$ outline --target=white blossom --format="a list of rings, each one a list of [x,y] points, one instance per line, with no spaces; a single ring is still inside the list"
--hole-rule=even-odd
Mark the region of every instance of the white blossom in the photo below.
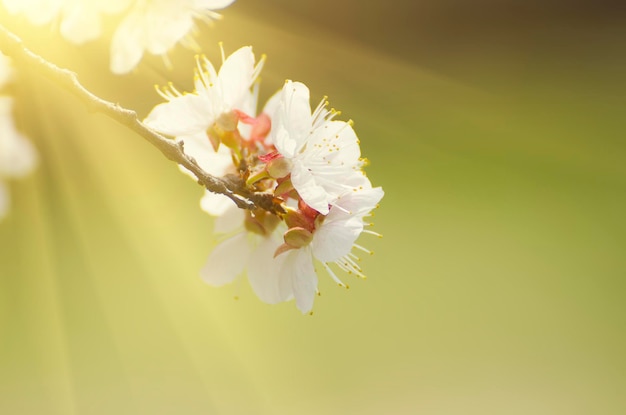
[[[332,120],[338,112],[325,110],[327,103],[325,98],[312,113],[309,101],[309,90],[303,83],[287,81],[282,90],[281,100],[276,111],[271,134],[271,138],[278,151],[290,164],[291,181],[302,199],[311,207],[323,214],[328,214],[330,205],[341,195],[352,188],[348,183],[361,174],[362,161],[360,157],[359,142],[350,122]]]
[[[257,78],[263,62],[256,64],[250,46],[240,49],[227,58],[218,72],[206,58],[199,58],[194,92],[182,94],[172,86],[159,92],[167,101],[154,107],[144,122],[150,127],[183,142],[185,153],[194,158],[205,171],[216,176],[237,175],[249,190],[273,195],[273,200],[280,204],[279,215],[259,209],[251,211],[241,210],[226,196],[205,191],[200,207],[215,218],[214,231],[221,240],[209,256],[200,274],[209,285],[221,286],[232,282],[245,273],[256,295],[264,302],[273,304],[294,299],[298,309],[304,313],[311,311],[318,288],[318,277],[315,265],[319,264],[339,285],[345,286],[332,269],[338,269],[364,278],[355,251],[371,252],[355,242],[363,232],[377,234],[366,229],[366,219],[384,195],[381,187],[373,188],[362,169],[364,162],[360,157],[359,142],[350,122],[333,120],[338,112],[326,109],[325,98],[312,112],[309,102],[309,89],[302,83],[287,81],[283,89],[268,101],[261,114],[256,115],[258,88]]]
[[[255,59],[251,47],[242,47],[224,60],[218,73],[206,57],[198,58],[198,65],[195,82],[195,91],[188,93],[181,93],[172,86],[159,92],[167,102],[157,105],[143,121],[150,127],[162,133],[176,137],[206,135],[207,130],[212,127],[217,127],[224,131],[232,131],[237,128],[238,115],[235,110],[244,110],[249,107],[251,99],[255,99],[251,88],[258,76],[262,67],[263,59],[255,65]]]
[[[376,206],[384,195],[382,188],[371,188],[368,180],[364,178],[362,186],[340,196],[335,204],[330,209],[328,215],[324,216],[320,215],[316,221],[316,227],[312,234],[312,240],[310,244],[297,249],[292,249],[281,255],[286,256],[280,272],[280,285],[291,287],[298,309],[305,314],[311,310],[317,290],[317,277],[314,265],[315,260],[319,261],[333,279],[341,286],[346,286],[336,275],[328,264],[334,264],[345,272],[359,276],[364,277],[361,269],[358,264],[358,257],[352,252],[354,248],[372,254],[368,249],[354,243],[363,232],[366,225],[365,219]],[[368,233],[377,234],[368,230]]]
[[[225,59],[218,73],[207,58],[198,58],[198,66],[196,76],[195,89],[193,93],[181,93],[172,87],[159,93],[168,101],[156,106],[144,120],[148,126],[162,133],[176,137],[177,141],[184,141],[184,152],[192,157],[205,172],[218,177],[235,172],[230,149],[225,146],[215,146],[207,135],[209,130],[219,134],[216,130],[224,131],[225,129],[236,130],[242,138],[249,139],[253,131],[251,126],[238,122],[239,113],[255,116],[259,89],[250,90],[262,67],[262,61],[255,65],[254,55],[250,47],[242,47]],[[206,190],[200,206],[208,213],[219,217],[232,205],[232,201],[226,197],[212,193]],[[186,172],[193,178],[194,176],[181,167]]]

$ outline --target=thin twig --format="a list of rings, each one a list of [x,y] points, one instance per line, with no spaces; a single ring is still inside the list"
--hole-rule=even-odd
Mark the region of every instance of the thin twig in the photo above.
[[[168,159],[184,167],[195,175],[199,183],[212,192],[222,194],[230,198],[239,208],[252,210],[259,208],[275,213],[281,211],[280,206],[274,203],[272,195],[254,192],[245,187],[241,182],[227,178],[218,178],[207,173],[199,166],[195,160],[184,152],[182,141],[178,143],[160,134],[149,128],[139,120],[135,111],[123,108],[118,104],[101,99],[82,86],[74,72],[58,67],[25,47],[21,39],[0,24],[0,51],[18,62],[22,62],[62,87],[80,99],[90,110],[102,113],[134,131],[158,149]]]

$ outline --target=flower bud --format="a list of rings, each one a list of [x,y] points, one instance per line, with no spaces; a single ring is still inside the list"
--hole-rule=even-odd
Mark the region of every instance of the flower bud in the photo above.
[[[296,248],[301,248],[310,244],[313,238],[313,234],[305,228],[296,227],[288,230],[284,235],[284,239],[285,243],[291,247]]]
[[[296,249],[286,244],[281,244],[276,250],[274,254],[274,258],[275,258],[283,253],[293,249]]]
[[[294,211],[296,210],[289,209],[283,217],[285,222],[289,228],[303,228],[311,232],[315,229],[314,226],[313,221],[304,215],[299,211]]]
[[[268,162],[267,166],[267,170],[271,177],[276,178],[282,178],[288,175],[291,171],[292,165],[291,161],[288,160],[283,157],[279,157],[272,160]]]
[[[246,219],[244,221],[244,226],[246,230],[252,233],[253,233],[264,236],[266,235],[266,230],[261,222],[254,217],[247,215]]]
[[[294,189],[293,185],[290,179],[288,178],[286,179],[281,181],[275,189],[274,191],[274,195],[280,196],[290,192]]]
[[[229,111],[231,112],[222,113],[218,118],[216,122],[217,126],[222,130],[231,132],[235,130],[238,125],[239,118],[238,114],[234,111]]]

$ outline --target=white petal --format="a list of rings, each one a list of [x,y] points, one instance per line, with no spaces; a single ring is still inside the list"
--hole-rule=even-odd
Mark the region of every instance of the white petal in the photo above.
[[[311,246],[315,257],[323,262],[333,262],[346,255],[350,252],[354,243],[364,228],[363,217],[376,207],[384,194],[381,187],[371,188],[350,191],[340,197],[332,208],[322,224],[315,233]]]
[[[235,206],[233,202],[229,199],[230,206],[223,214],[217,217],[214,222],[214,232],[219,233],[228,233],[242,227],[245,219],[245,214],[244,210],[239,208]]]
[[[194,25],[192,16],[193,10],[181,6],[175,2],[170,1],[166,2],[161,1],[152,3],[144,18],[145,20],[144,27],[146,39],[146,48],[150,53],[158,55],[164,54],[189,33]]]
[[[0,88],[10,81],[13,75],[13,69],[11,65],[11,60],[0,52]]]
[[[5,176],[20,177],[26,175],[33,169],[37,162],[37,154],[32,144],[18,132],[14,124],[12,114],[12,99],[8,97],[0,97],[0,176]]]
[[[282,94],[282,90],[279,90],[273,95],[269,98],[264,107],[262,112],[266,114],[273,120],[275,116],[275,114],[279,107]]]
[[[375,188],[364,188],[351,191],[339,197],[335,203],[340,208],[354,216],[362,217],[367,214],[376,207],[384,195],[384,191],[380,186]],[[342,214],[340,209],[331,209],[330,217],[335,214]]]
[[[294,158],[297,152],[298,148],[298,141],[294,139],[290,136],[289,132],[285,127],[278,122],[273,122],[272,127],[270,132],[269,141],[273,143],[276,147],[279,153],[286,158],[290,159]],[[277,115],[274,120],[280,120],[280,117]]]
[[[356,134],[349,123],[342,121],[328,121],[317,128],[308,140],[308,146],[312,146],[318,144],[329,146],[336,146],[334,151],[324,154],[326,160],[337,166],[344,166],[348,169],[358,164],[361,153]]]
[[[218,216],[222,215],[229,210],[231,206],[234,206],[233,202],[225,195],[213,193],[205,189],[205,193],[200,202],[202,210],[209,214],[213,216]]]
[[[60,27],[60,31],[64,38],[69,40],[74,43],[81,44],[95,39],[100,36],[101,30],[101,21],[100,14],[98,10],[82,2],[78,2],[70,9],[68,13],[64,14]]]
[[[285,259],[285,255],[280,255],[274,259],[274,253],[281,243],[280,239],[275,238],[271,237],[262,237],[261,241],[251,256],[248,266],[248,278],[253,289],[258,297],[264,302],[271,304],[282,302],[289,300],[292,296],[291,290],[285,290],[280,283],[280,269]]]
[[[293,169],[291,173],[291,180],[295,188],[300,196],[308,205],[322,214],[328,214],[329,210],[328,204],[333,202],[326,189],[318,184],[316,182],[315,178],[309,170],[297,160],[293,165]]]
[[[362,231],[364,226],[361,218],[347,215],[341,220],[325,220],[321,227],[315,232],[311,246],[314,256],[319,260],[323,262],[333,262],[346,255],[351,251],[354,243]]]
[[[145,124],[161,133],[173,136],[192,135],[203,133],[213,122],[207,110],[207,103],[205,98],[194,94],[187,94],[170,99],[169,102],[162,103],[153,108],[153,109],[144,121]]]
[[[297,307],[303,314],[311,311],[317,290],[317,276],[314,269],[312,256],[308,248],[302,248],[288,252],[281,270],[280,279],[284,281],[291,281],[291,284]]]
[[[203,210],[213,216],[217,216],[214,222],[214,232],[223,234],[232,232],[242,227],[245,217],[245,212],[236,206],[232,200],[223,195],[206,191],[200,203]]]
[[[4,217],[5,217],[8,212],[10,204],[10,196],[6,187],[4,183],[0,181],[0,220]]]
[[[200,273],[201,277],[208,285],[219,286],[232,282],[236,277],[242,273],[247,263],[250,252],[250,246],[247,237],[247,232],[242,232],[224,241],[214,248]]]
[[[192,136],[179,136],[179,140],[184,142],[184,149],[185,153],[194,158],[200,167],[206,172],[215,176],[222,176],[230,172],[234,172],[234,166],[232,160],[231,151],[228,147],[221,145],[217,152],[213,148],[205,132],[203,131]]]
[[[35,25],[42,25],[51,22],[59,13],[63,4],[63,0],[3,0],[3,2],[10,14],[24,13],[29,21]]]
[[[230,55],[224,62],[219,72],[218,76],[220,84],[221,94],[225,108],[231,109],[240,109],[245,99],[254,80],[253,76],[255,59],[251,47],[247,46],[239,49]]]
[[[281,133],[271,137],[279,152],[289,158],[294,157],[297,151],[304,145],[312,126],[312,121],[311,110],[309,100],[309,90],[304,84],[297,82],[287,81],[283,87],[281,101],[275,116],[276,131]]]
[[[135,12],[131,12],[127,16],[119,25],[115,31],[111,43],[111,57],[110,68],[113,73],[120,74],[124,74],[129,72],[139,64],[144,52],[144,42],[143,23],[139,14]]]

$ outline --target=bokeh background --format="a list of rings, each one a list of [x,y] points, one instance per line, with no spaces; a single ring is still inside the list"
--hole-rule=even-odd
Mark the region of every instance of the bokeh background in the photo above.
[[[374,222],[383,239],[363,237],[362,243],[377,252],[364,260],[369,280],[349,280],[351,290],[340,289],[328,278],[322,278],[313,316],[302,316],[291,302],[271,307],[258,301],[246,283],[217,289],[204,285],[197,275],[213,245],[212,220],[197,208],[201,190],[142,139],[103,115],[88,112],[74,97],[26,67],[11,90],[17,97],[16,115],[21,128],[39,147],[40,168],[26,179],[10,183],[15,207],[0,227],[0,414],[621,414],[626,413],[626,140],[626,13],[622,2],[489,0],[297,0],[238,0],[213,28],[202,28],[198,38],[208,56],[218,60],[220,39],[228,53],[247,43],[268,56],[261,93],[264,100],[288,78],[308,83],[315,101],[324,95],[356,125],[372,181],[387,191]],[[21,35],[28,46],[54,62],[78,72],[82,82],[100,96],[137,110],[142,117],[160,100],[152,86],[172,81],[183,90],[192,87],[193,51],[178,49],[170,55],[175,71],[168,71],[160,59],[146,59],[135,73],[120,78],[108,74],[107,40],[77,47],[60,40],[55,28],[33,28],[1,13],[2,22]]]

